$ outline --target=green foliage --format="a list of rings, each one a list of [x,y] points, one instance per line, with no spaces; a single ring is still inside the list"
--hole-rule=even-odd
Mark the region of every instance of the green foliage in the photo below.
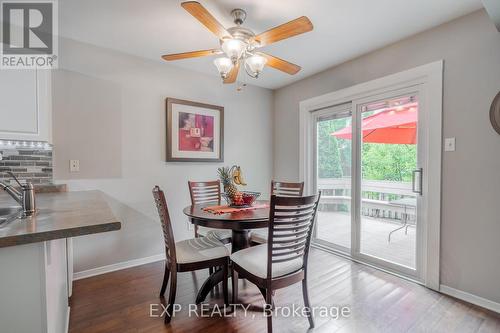
[[[378,180],[403,181],[411,181],[412,172],[416,167],[416,145],[366,143],[362,147],[362,171],[363,179]]]
[[[364,179],[375,180],[405,181],[411,181],[411,173],[416,167],[416,145],[364,143],[362,147],[362,174]],[[318,122],[317,129],[318,155],[318,178],[338,178],[351,176],[351,140],[338,139],[330,134],[345,127],[348,123],[348,118],[336,119]]]
[[[345,119],[338,119],[336,120],[322,121],[317,124],[318,155],[318,178],[340,178],[346,176],[350,176],[351,152],[351,142],[348,140],[338,139],[330,134],[346,126],[347,120]]]

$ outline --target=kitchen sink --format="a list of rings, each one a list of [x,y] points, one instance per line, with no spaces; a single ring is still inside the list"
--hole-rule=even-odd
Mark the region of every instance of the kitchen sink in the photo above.
[[[17,207],[0,207],[0,226],[5,223],[8,223],[14,220],[19,217],[22,211],[21,207],[15,206]]]

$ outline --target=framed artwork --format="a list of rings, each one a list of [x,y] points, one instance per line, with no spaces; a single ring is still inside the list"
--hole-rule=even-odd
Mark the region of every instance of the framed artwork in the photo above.
[[[166,160],[173,162],[223,162],[223,133],[224,107],[171,98],[166,98],[167,140],[167,155]]]

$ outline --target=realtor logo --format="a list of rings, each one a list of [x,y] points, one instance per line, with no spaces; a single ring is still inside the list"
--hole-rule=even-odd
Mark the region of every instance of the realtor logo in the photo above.
[[[35,68],[46,69],[56,68],[57,30],[57,5],[55,1],[35,1],[2,1],[1,6],[2,28],[2,47],[0,68],[5,69],[33,69]]]

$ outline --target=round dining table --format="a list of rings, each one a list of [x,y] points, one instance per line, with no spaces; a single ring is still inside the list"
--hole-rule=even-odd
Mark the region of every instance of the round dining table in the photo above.
[[[183,213],[188,216],[191,223],[200,226],[218,229],[229,229],[232,231],[231,248],[231,252],[234,253],[250,246],[250,233],[251,229],[264,228],[268,227],[269,213],[269,206],[264,207],[221,214],[215,214],[204,209],[207,207],[217,205],[217,203],[206,203],[191,205],[184,208]],[[222,270],[216,270],[204,283],[199,291],[196,299],[196,303],[200,303],[204,301],[209,292],[223,280]],[[257,205],[267,204],[269,202],[260,200],[255,203]]]

